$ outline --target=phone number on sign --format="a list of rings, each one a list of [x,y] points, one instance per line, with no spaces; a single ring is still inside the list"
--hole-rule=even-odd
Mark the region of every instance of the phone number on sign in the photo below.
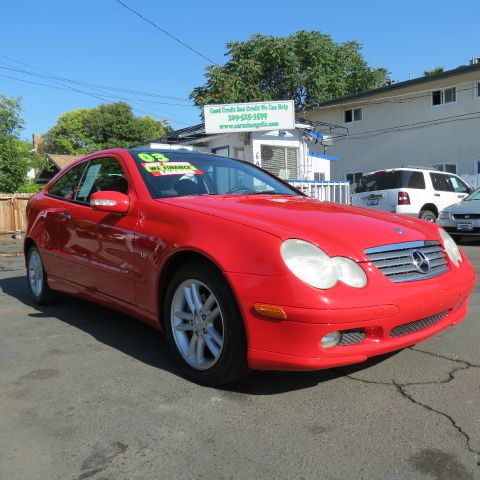
[[[266,120],[268,116],[268,114],[266,113],[256,113],[252,114],[241,114],[229,115],[228,117],[228,121],[235,121]]]

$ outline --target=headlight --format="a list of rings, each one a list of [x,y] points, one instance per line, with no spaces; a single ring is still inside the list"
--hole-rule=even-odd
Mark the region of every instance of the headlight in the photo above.
[[[325,289],[331,288],[339,281],[356,288],[363,288],[367,283],[367,278],[365,272],[357,263],[350,259],[343,257],[330,257],[319,248],[311,243],[297,239],[288,239],[283,242],[281,248],[281,254],[285,263],[294,275],[304,282],[316,288]]]
[[[441,211],[438,217],[438,219],[449,220],[453,219],[452,218],[452,214],[449,212],[445,211]]]
[[[458,267],[461,260],[462,259],[460,251],[454,240],[452,238],[445,230],[439,229],[440,234],[444,243],[444,246],[447,253],[452,262]]]

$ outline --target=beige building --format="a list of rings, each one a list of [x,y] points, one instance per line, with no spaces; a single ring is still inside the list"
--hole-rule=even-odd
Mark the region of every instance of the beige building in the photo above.
[[[480,171],[480,64],[477,59],[472,59],[472,64],[434,75],[392,84],[376,89],[323,103],[305,112],[297,112],[297,117],[302,117],[314,124],[321,122],[348,127],[348,135],[336,139],[329,149],[329,154],[338,157],[340,161],[331,163],[331,179],[355,180],[362,173],[377,169],[405,166],[418,166],[435,167],[462,175],[477,175]]]

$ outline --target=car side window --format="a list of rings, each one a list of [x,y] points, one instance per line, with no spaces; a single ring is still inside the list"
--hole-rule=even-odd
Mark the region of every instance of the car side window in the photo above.
[[[89,203],[92,194],[99,191],[115,191],[126,194],[128,193],[128,182],[124,172],[118,160],[111,158],[98,158],[90,161],[78,189],[75,200],[82,203]]]
[[[74,167],[63,174],[49,189],[47,193],[48,195],[69,201],[74,199],[76,193],[78,189],[78,184],[81,178],[86,166],[86,161]]]
[[[425,181],[424,177],[423,172],[413,171],[405,171],[404,176],[405,174],[405,188],[418,189],[425,189]]]
[[[462,181],[458,178],[452,175],[453,176],[448,175],[449,179],[453,187],[455,192],[460,193],[469,193],[469,189],[467,185]]]
[[[439,191],[453,192],[454,190],[453,184],[449,180],[449,176],[445,174],[435,173],[430,173],[430,175],[434,189],[434,190]]]

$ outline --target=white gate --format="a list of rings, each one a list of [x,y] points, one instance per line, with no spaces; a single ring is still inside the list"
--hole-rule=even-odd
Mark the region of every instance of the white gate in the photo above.
[[[347,181],[324,181],[302,180],[288,180],[288,183],[300,190],[304,193],[311,197],[319,200],[345,204],[350,204],[350,193],[352,185]]]

